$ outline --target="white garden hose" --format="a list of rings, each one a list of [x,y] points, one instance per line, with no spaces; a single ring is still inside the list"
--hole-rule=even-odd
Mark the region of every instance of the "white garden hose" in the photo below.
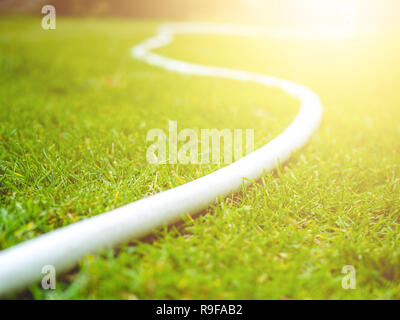
[[[232,164],[191,182],[140,200],[108,212],[80,221],[4,250],[0,252],[0,295],[19,289],[43,277],[42,268],[46,265],[53,265],[57,273],[68,270],[87,254],[106,247],[111,247],[147,234],[156,228],[176,221],[184,215],[197,213],[216,201],[218,196],[225,196],[240,189],[243,183],[260,178],[263,172],[273,169],[279,161],[283,162],[290,157],[291,152],[303,146],[320,123],[322,108],[319,97],[309,89],[299,84],[269,76],[243,71],[199,65],[171,59],[149,52],[153,49],[168,45],[173,39],[173,33],[193,33],[222,34],[269,37],[268,31],[260,28],[213,24],[191,23],[162,24],[157,35],[135,46],[132,50],[133,57],[162,68],[175,72],[208,77],[216,77],[258,83],[266,86],[279,88],[300,100],[301,104],[300,110],[295,119],[285,131],[264,146]]]

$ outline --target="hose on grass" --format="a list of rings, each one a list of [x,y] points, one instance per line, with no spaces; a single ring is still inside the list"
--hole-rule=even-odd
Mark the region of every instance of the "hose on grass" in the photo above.
[[[300,101],[300,110],[292,123],[279,135],[266,145],[233,163],[201,178],[177,187],[137,201],[111,211],[72,224],[11,247],[0,252],[0,295],[22,288],[43,277],[42,268],[47,265],[53,265],[57,273],[68,270],[87,254],[103,248],[115,246],[132,239],[141,237],[164,225],[175,222],[184,215],[197,213],[216,201],[219,196],[223,197],[240,190],[242,186],[261,177],[263,173],[274,168],[278,163],[287,160],[292,152],[305,144],[319,125],[322,113],[322,106],[319,97],[311,90],[297,83],[256,73],[189,63],[165,57],[151,52],[151,50],[170,44],[173,40],[174,34],[188,33],[195,34],[212,34],[267,37],[275,36],[269,31],[261,28],[232,25],[201,23],[173,23],[161,25],[156,35],[133,47],[131,52],[133,57],[151,65],[174,72],[206,77],[215,77],[256,83],[269,87],[279,88]]]

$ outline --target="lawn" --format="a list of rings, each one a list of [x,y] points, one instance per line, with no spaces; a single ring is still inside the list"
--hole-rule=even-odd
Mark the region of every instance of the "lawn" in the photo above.
[[[400,299],[400,97],[397,86],[400,81],[400,35],[394,32],[381,35],[361,35],[356,38],[343,40],[249,39],[239,37],[187,35],[178,36],[172,45],[156,51],[169,57],[209,65],[221,66],[267,74],[298,82],[310,88],[320,96],[324,106],[323,120],[320,128],[305,147],[294,154],[290,160],[237,195],[219,201],[196,219],[186,217],[183,226],[155,231],[155,237],[87,256],[73,271],[58,276],[57,290],[45,291],[37,283],[16,296],[22,298],[51,299],[337,299]],[[152,128],[168,129],[168,120],[178,120],[178,128],[231,128],[254,128],[256,147],[260,147],[284,130],[294,118],[299,107],[298,102],[277,89],[268,89],[256,84],[175,74],[133,59],[129,53],[132,46],[154,34],[158,21],[136,21],[109,19],[57,19],[57,30],[42,31],[40,17],[1,16],[0,25],[0,250],[55,229],[190,181],[217,169],[218,165],[149,165],[146,161],[146,132]],[[348,291],[342,288],[342,268],[352,264],[356,269],[357,289]]]

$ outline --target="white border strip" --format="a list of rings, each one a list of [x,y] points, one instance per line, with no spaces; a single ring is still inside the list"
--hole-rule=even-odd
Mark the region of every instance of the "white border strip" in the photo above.
[[[176,221],[183,215],[196,213],[215,202],[218,196],[225,196],[240,189],[243,183],[248,184],[246,178],[252,180],[260,178],[263,172],[273,169],[279,161],[283,162],[290,157],[291,152],[303,146],[320,123],[322,107],[319,97],[310,90],[296,83],[255,73],[188,63],[167,58],[150,52],[150,50],[167,45],[173,40],[173,34],[182,33],[222,34],[252,36],[271,36],[268,31],[260,28],[200,23],[163,24],[155,37],[146,40],[133,48],[131,53],[134,57],[150,64],[175,72],[200,76],[225,78],[258,83],[266,86],[279,88],[302,101],[300,111],[295,119],[285,131],[266,145],[232,164],[191,182],[116,209],[56,230],[2,251],[0,255],[0,295],[27,285],[41,278],[43,265],[53,265],[58,273],[69,269],[87,254],[105,247],[110,247],[147,234],[156,228]]]

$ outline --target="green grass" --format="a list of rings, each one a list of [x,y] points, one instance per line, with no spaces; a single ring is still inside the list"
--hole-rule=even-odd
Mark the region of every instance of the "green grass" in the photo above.
[[[323,123],[306,147],[294,154],[291,160],[236,196],[221,200],[196,219],[185,218],[184,228],[157,231],[158,238],[152,242],[136,242],[113,250],[106,250],[83,259],[75,270],[59,276],[56,291],[45,291],[35,284],[17,296],[22,298],[53,299],[117,298],[128,299],[215,299],[343,299],[400,299],[400,293],[400,107],[400,97],[396,92],[400,77],[399,34],[394,34],[337,41],[262,40],[209,36],[179,36],[173,44],[157,51],[168,56],[188,61],[253,71],[296,81],[313,89],[322,99],[324,106]],[[78,19],[58,19],[56,31],[41,30],[40,18],[13,17],[0,17],[0,250],[41,234],[192,180],[217,169],[216,165],[172,165],[150,166],[145,162],[147,130],[154,128],[167,129],[168,120],[177,120],[179,128],[254,128],[256,147],[263,145],[285,129],[298,111],[298,102],[280,91],[256,85],[218,79],[184,76],[146,65],[131,58],[130,47],[155,33],[157,22]],[[357,273],[357,290],[344,290],[341,286],[343,265],[354,265]]]

